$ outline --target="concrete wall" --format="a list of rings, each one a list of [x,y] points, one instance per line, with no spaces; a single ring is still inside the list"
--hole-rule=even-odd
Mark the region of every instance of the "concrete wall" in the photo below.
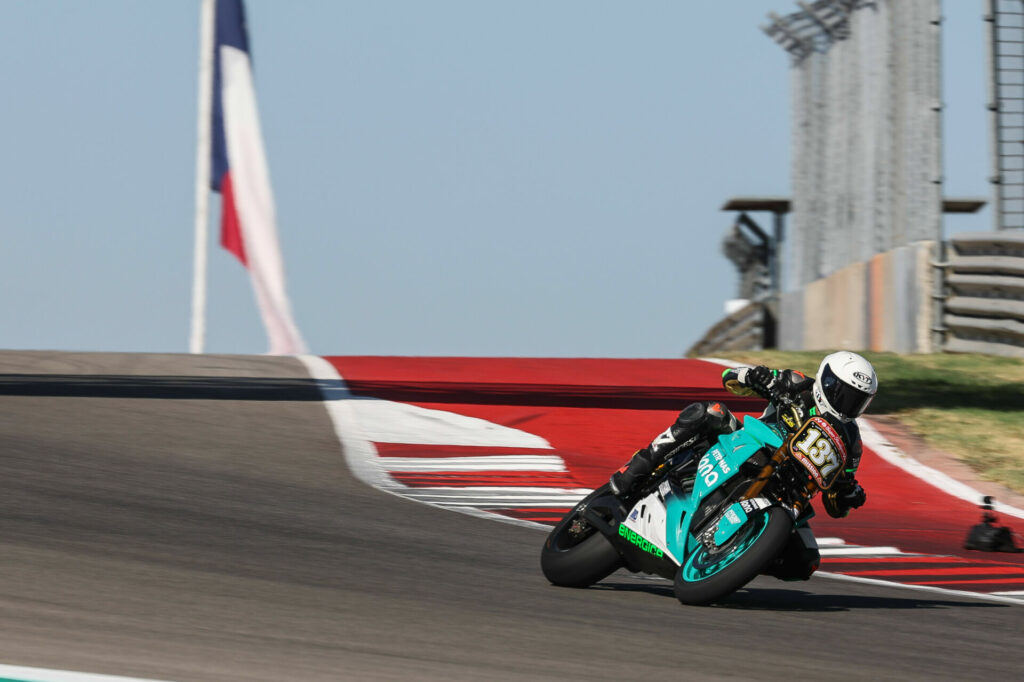
[[[837,349],[889,351],[902,353],[931,351],[930,332],[933,325],[932,295],[934,282],[935,241],[924,241],[897,248],[874,256],[868,261],[848,265],[827,276],[808,283],[803,289],[785,294],[780,298],[778,343],[781,350]]]
[[[857,263],[841,268],[827,277],[809,283],[804,289],[803,339],[805,347],[814,349],[827,348],[864,348],[867,338],[865,320],[865,312],[867,292],[865,285],[868,269],[864,263]]]

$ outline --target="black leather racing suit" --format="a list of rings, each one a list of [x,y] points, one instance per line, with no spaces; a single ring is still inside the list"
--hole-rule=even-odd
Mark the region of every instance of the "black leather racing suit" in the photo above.
[[[862,445],[859,428],[855,420],[843,422],[831,416],[819,413],[812,394],[814,379],[794,370],[770,370],[774,379],[768,395],[762,395],[749,381],[751,368],[729,368],[722,374],[723,386],[736,395],[759,395],[771,401],[761,420],[768,422],[786,422],[791,419],[781,412],[773,398],[784,396],[793,401],[793,405],[800,413],[800,421],[812,416],[820,416],[826,419],[843,439],[847,454],[846,466],[839,478],[821,499],[827,513],[834,518],[846,517],[851,509],[862,505],[866,497],[855,476],[862,457]]]
[[[793,401],[793,406],[801,412],[800,420],[816,415],[825,417],[843,438],[847,453],[847,464],[840,477],[822,497],[823,505],[830,516],[839,519],[864,503],[866,496],[855,477],[862,456],[862,447],[858,425],[854,420],[845,423],[826,415],[819,415],[811,391],[815,380],[795,370],[770,370],[766,367],[726,369],[722,375],[723,386],[735,395],[758,395],[769,400],[769,405],[761,419],[768,422],[785,421],[786,414],[779,412],[776,402],[783,396]],[[633,457],[609,479],[614,493],[627,497],[640,486],[659,464],[678,451],[709,437],[734,431],[740,427],[738,419],[720,402],[695,402],[683,409],[673,424],[645,447],[635,452]]]

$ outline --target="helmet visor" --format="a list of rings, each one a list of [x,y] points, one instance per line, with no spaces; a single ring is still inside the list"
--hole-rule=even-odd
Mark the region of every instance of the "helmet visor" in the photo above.
[[[829,404],[844,418],[851,419],[858,417],[865,411],[874,396],[858,389],[842,381],[832,370],[830,366],[825,366],[820,383],[822,391]]]

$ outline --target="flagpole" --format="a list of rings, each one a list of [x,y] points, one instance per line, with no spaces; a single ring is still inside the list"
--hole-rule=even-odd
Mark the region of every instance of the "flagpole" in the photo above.
[[[208,249],[211,146],[211,125],[215,0],[200,0],[200,25],[198,87],[198,104],[195,211],[194,274],[192,292],[192,313],[189,352],[194,353],[204,352]]]

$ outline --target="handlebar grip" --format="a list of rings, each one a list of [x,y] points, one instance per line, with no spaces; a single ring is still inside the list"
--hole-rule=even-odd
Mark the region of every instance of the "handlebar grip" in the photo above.
[[[770,402],[774,403],[783,407],[788,407],[794,403],[792,397],[785,393],[774,390],[770,392],[769,398]]]

